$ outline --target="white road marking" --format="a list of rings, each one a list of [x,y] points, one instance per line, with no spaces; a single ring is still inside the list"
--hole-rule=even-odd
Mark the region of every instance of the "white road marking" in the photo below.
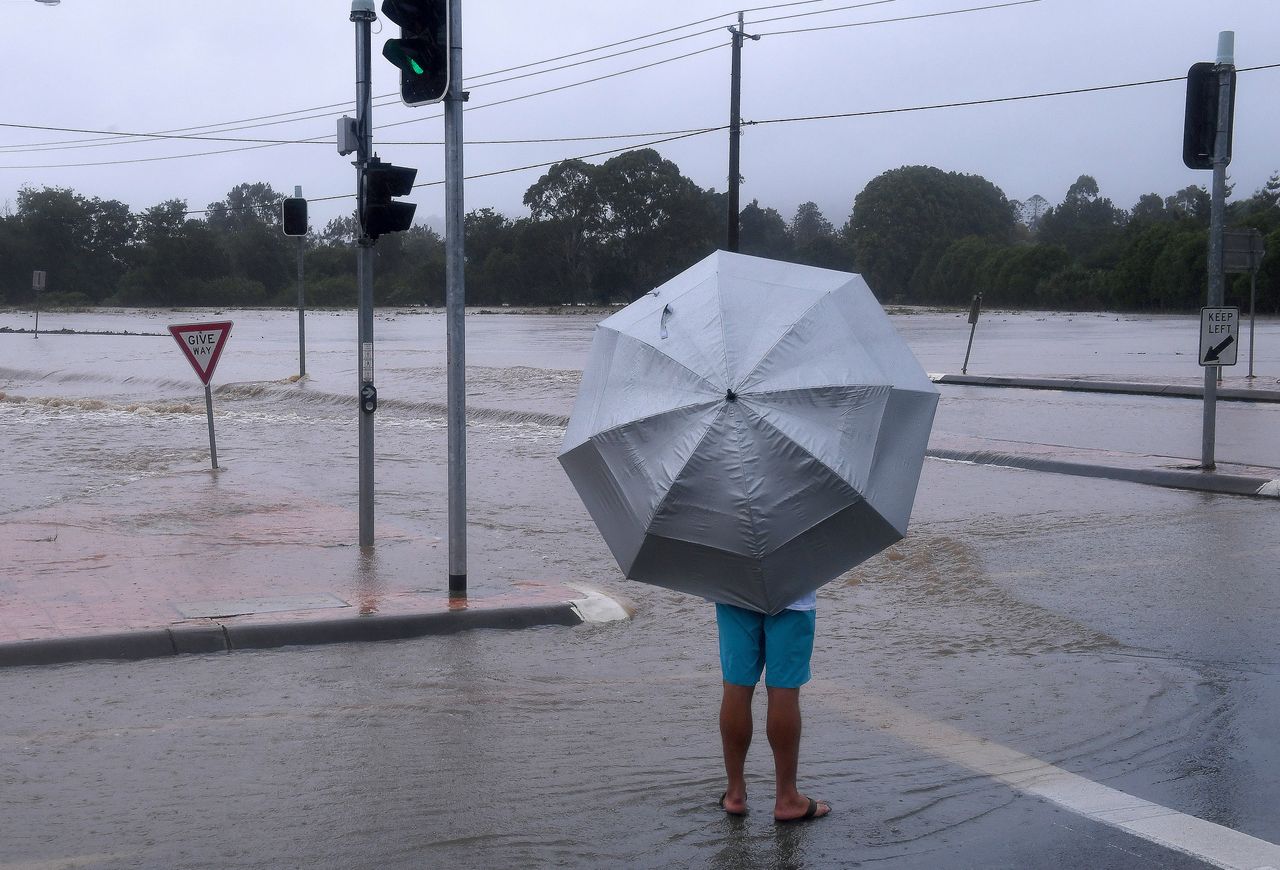
[[[1280,846],[1136,797],[1088,779],[1018,751],[930,719],[884,699],[855,692],[826,680],[814,680],[809,685],[820,690],[809,696],[868,723],[950,761],[1001,782],[1022,793],[1038,796],[1080,815],[1228,870],[1275,870],[1280,867]]]

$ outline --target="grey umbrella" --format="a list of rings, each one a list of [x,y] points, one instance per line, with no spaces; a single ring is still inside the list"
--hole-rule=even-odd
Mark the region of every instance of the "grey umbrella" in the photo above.
[[[905,536],[939,394],[860,276],[718,251],[599,324],[559,459],[626,577],[772,614]]]

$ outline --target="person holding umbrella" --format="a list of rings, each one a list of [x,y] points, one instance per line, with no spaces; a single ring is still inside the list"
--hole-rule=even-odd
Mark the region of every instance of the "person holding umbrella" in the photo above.
[[[832,807],[802,794],[795,785],[801,728],[799,689],[809,678],[816,589],[905,537],[938,399],[938,391],[859,275],[718,251],[599,323],[558,458],[626,578],[696,595],[716,603],[723,671],[720,723],[728,785],[720,803],[732,815],[746,812],[743,766],[752,735],[751,698],[763,672],[768,695],[767,733],[774,755],[777,782],[774,815],[779,822],[825,817]]]
[[[816,592],[811,592],[779,613],[771,616],[727,604],[716,604],[723,688],[719,722],[728,785],[718,804],[730,815],[745,815],[747,809],[744,765],[753,732],[752,699],[761,674],[766,674],[767,707],[766,735],[774,756],[775,784],[774,820],[780,823],[805,821],[829,815],[831,804],[805,796],[796,786],[801,733],[800,686],[809,681],[816,617]]]

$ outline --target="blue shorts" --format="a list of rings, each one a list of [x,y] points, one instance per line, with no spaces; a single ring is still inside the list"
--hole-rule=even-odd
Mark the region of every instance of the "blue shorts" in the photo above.
[[[766,686],[776,688],[797,688],[810,680],[810,664],[816,624],[816,611],[785,610],[772,616],[717,602],[716,609],[723,680],[729,683],[744,686],[755,686],[763,673],[767,671]]]

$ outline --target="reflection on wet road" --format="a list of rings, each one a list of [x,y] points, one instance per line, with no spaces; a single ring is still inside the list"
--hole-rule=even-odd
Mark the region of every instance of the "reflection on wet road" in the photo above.
[[[1280,711],[1280,661],[1273,638],[1280,611],[1280,531],[1276,503],[944,462],[927,462],[909,538],[821,591],[814,683],[807,688],[802,787],[834,804],[831,820],[781,829],[769,821],[771,766],[761,724],[747,767],[753,814],[729,820],[713,805],[722,788],[716,716],[719,676],[710,608],[682,595],[624,582],[554,459],[592,324],[580,317],[536,325],[477,316],[477,411],[470,424],[471,572],[491,578],[589,581],[637,603],[637,617],[625,625],[486,632],[412,641],[0,671],[0,867],[606,867],[1183,868],[1207,863],[996,777],[956,750],[965,735],[990,742],[1008,761],[1047,766],[1123,795],[1271,843],[1280,842],[1274,723]],[[202,411],[177,408],[197,395],[173,350],[173,371],[146,359],[139,337],[91,379],[66,362],[0,360],[1,518],[115,502],[144,517],[149,488],[196,485],[203,433]],[[264,338],[270,314],[248,316],[219,368],[228,379],[216,397],[225,489],[248,480],[326,507],[325,518],[353,511],[355,436],[345,321],[308,330],[310,382],[287,383],[293,346],[282,337]],[[416,534],[440,536],[445,525],[441,354],[406,348],[434,315],[397,318],[380,364],[378,512]],[[938,425],[969,434],[1153,451],[1174,450],[1179,426],[1199,432],[1196,402],[946,391]],[[1239,418],[1224,416],[1222,458],[1274,465],[1274,415],[1241,405]],[[1076,373],[1104,370],[1061,320],[1046,341],[1027,318],[1008,327]],[[952,354],[951,322],[940,315],[908,328],[926,362]],[[1162,347],[1163,321],[1138,327],[1137,347]]]

